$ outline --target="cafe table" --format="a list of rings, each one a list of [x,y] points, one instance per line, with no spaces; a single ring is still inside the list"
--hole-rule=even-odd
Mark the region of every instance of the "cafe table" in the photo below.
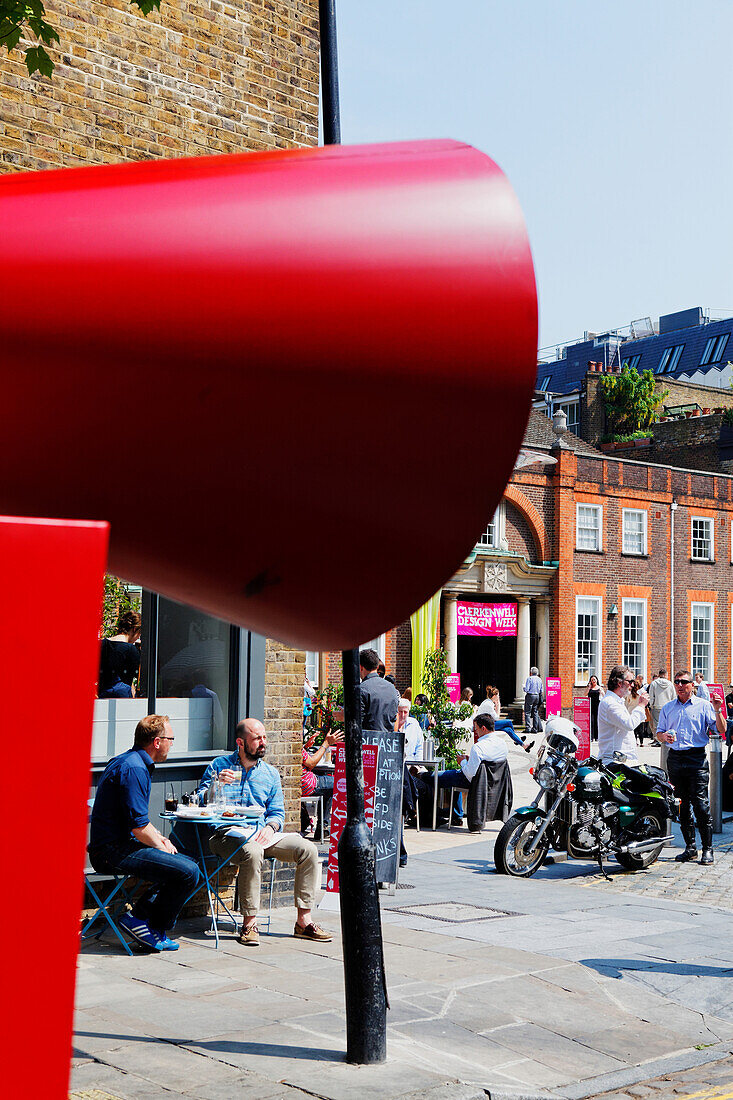
[[[176,827],[184,824],[194,826],[195,850],[191,854],[202,873],[203,885],[206,890],[216,947],[219,948],[219,904],[225,911],[228,918],[236,931],[238,924],[237,920],[220,894],[218,882],[219,873],[242,848],[256,831],[256,822],[264,817],[261,806],[240,806],[235,817],[224,817],[219,810],[208,815],[171,811],[160,813],[161,818],[172,822],[170,838],[185,850],[188,846],[176,833]],[[204,843],[209,839],[204,830],[211,831],[222,827],[238,827],[248,830],[237,848],[225,858],[204,849]],[[200,882],[185,900],[184,905],[201,890]]]
[[[438,776],[440,771],[444,769],[444,758],[440,757],[436,757],[429,759],[405,759],[405,766],[423,767],[433,771],[434,782],[433,805],[433,815],[432,830],[435,831],[437,827]],[[419,832],[419,809],[417,809],[418,830]]]

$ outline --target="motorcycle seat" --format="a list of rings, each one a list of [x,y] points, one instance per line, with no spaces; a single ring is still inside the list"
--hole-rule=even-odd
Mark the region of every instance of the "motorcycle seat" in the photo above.
[[[648,765],[643,765],[636,767],[619,762],[611,762],[607,768],[617,774],[621,774],[632,781],[637,790],[646,791],[655,789],[661,781],[668,783],[666,773],[660,768]]]

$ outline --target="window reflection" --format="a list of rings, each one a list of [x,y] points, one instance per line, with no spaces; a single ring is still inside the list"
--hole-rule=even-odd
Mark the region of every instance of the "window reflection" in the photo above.
[[[160,596],[158,612],[158,649],[156,707],[159,712],[169,714],[172,721],[178,722],[175,749],[176,753],[225,748],[227,744],[226,717],[228,713],[230,681],[230,626],[224,621]]]

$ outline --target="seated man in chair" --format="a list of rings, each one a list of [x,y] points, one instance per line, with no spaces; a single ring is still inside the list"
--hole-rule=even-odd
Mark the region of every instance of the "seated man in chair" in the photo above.
[[[505,744],[495,731],[495,721],[492,713],[479,713],[474,716],[473,725],[474,742],[469,755],[459,756],[460,769],[447,769],[438,774],[438,788],[460,787],[468,791],[474,777],[485,760],[497,763],[506,762],[508,753]]]
[[[98,784],[91,815],[89,853],[91,865],[100,873],[130,874],[152,884],[152,889],[135,902],[131,913],[126,913],[117,920],[117,925],[149,951],[176,950],[179,945],[167,935],[187,897],[191,894],[200,878],[199,868],[193,860],[177,852],[176,846],[149,821],[149,803],[152,775],[156,764],[165,761],[174,738],[168,716],[148,715],[135,728],[134,747],[109,762]]]
[[[218,757],[206,768],[199,790],[207,789],[215,779],[226,785],[235,783],[235,769],[242,774],[233,793],[247,804],[262,806],[262,824],[254,836],[241,848],[241,834],[236,827],[219,827],[210,839],[210,849],[219,857],[231,856],[239,869],[239,897],[243,923],[238,942],[245,946],[255,947],[260,944],[256,919],[260,901],[261,872],[265,853],[285,862],[295,863],[295,904],[297,908],[297,918],[293,934],[297,938],[327,942],[333,938],[312,920],[311,912],[316,903],[320,879],[320,865],[318,851],[314,844],[297,833],[283,833],[284,819],[284,802],[280,776],[276,768],[264,761],[267,739],[264,725],[256,719],[243,719],[236,727],[236,750],[231,754]]]

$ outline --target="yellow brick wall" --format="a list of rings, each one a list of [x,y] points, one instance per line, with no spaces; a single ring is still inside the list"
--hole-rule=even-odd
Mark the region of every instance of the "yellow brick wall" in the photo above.
[[[56,65],[52,78],[28,75],[21,52],[0,50],[0,172],[163,157],[225,153],[315,145],[318,139],[318,0],[163,0],[161,10],[145,17],[125,0],[47,0],[48,19],[62,39],[49,52]]]
[[[302,768],[302,714],[305,671],[305,653],[268,638],[266,644],[265,689],[265,726],[268,736],[267,760],[278,768],[282,778],[286,815],[286,828],[299,829],[300,783]]]

